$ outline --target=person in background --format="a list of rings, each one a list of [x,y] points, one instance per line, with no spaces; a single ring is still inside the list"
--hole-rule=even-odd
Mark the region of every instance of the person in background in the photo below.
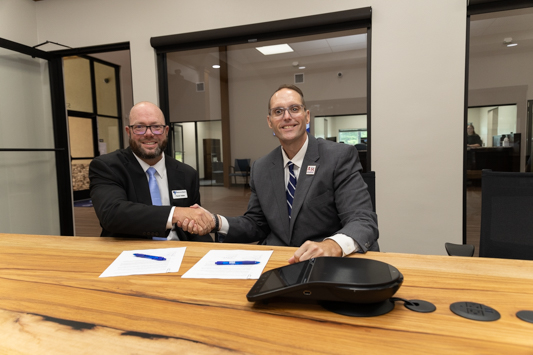
[[[467,126],[467,147],[481,147],[482,145],[482,141],[480,137],[475,131],[474,126],[470,122]]]
[[[190,205],[200,205],[199,178],[196,170],[164,154],[169,128],[166,124],[162,111],[155,105],[149,102],[140,102],[131,109],[129,117],[129,125],[124,128],[129,137],[130,147],[94,158],[89,167],[90,193],[96,213],[102,227],[101,236],[114,237],[133,237],[162,240],[213,241],[209,235],[205,235],[215,226],[211,216],[205,216],[200,209],[190,209]],[[190,233],[174,227],[175,223],[179,227],[184,219],[196,221]]]
[[[355,147],[316,138],[306,132],[306,125],[310,120],[310,112],[306,108],[302,91],[294,85],[281,85],[269,99],[267,123],[282,145],[253,163],[250,176],[251,195],[246,213],[239,217],[226,217],[214,215],[218,241],[234,243],[248,243],[257,242],[268,245],[299,247],[288,262],[293,263],[321,256],[344,256],[354,252],[379,251],[377,217],[373,210],[370,195],[360,173],[362,169]],[[195,224],[185,220],[182,227],[186,229]]]

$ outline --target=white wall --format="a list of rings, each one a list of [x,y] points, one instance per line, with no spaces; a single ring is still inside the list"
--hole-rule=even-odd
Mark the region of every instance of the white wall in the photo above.
[[[466,2],[459,0],[438,1],[377,1],[373,3],[372,38],[372,167],[376,172],[377,204],[382,250],[389,251],[442,254],[444,241],[461,242],[462,229],[462,167],[463,139],[464,121],[463,107],[466,16]],[[406,137],[413,137],[417,140],[406,142]]]
[[[286,19],[295,15],[305,16],[371,6],[373,10],[372,27],[372,163],[377,175],[377,201],[382,251],[444,254],[444,241],[461,242],[462,230],[462,164],[458,164],[463,158],[463,136],[457,133],[464,129],[463,113],[466,6],[465,0],[436,0],[432,1],[412,0],[353,0],[319,1],[295,0],[290,2],[279,0],[263,1],[217,0],[189,1],[161,0],[149,3],[141,0],[102,0],[82,1],[46,0],[34,4],[36,10],[38,41],[50,40],[74,47],[87,46],[129,41],[131,45],[134,102],[145,100],[157,102],[157,87],[155,54],[149,43],[150,37]],[[250,149],[232,142],[232,155],[237,158],[243,149]],[[405,136],[417,135],[417,144],[405,144]],[[20,41],[28,45],[36,44],[30,39],[21,37]],[[271,147],[256,147],[266,154]],[[260,111],[267,100],[261,98]],[[276,139],[272,137],[271,146],[277,145]],[[263,134],[271,134],[265,126]],[[20,20],[12,26],[20,27]],[[446,145],[434,144],[446,141]]]

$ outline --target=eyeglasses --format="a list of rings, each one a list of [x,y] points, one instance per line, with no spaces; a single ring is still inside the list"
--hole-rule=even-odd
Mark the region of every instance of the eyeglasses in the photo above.
[[[305,111],[305,106],[301,105],[292,105],[287,108],[281,107],[273,108],[269,111],[270,115],[276,118],[280,118],[284,116],[285,115],[285,111],[289,112],[290,117],[302,115],[301,114]]]
[[[158,135],[163,134],[166,127],[166,125],[152,125],[148,126],[144,125],[130,125],[129,127],[131,128],[134,134],[142,135],[146,133],[149,127],[151,131],[154,135]]]

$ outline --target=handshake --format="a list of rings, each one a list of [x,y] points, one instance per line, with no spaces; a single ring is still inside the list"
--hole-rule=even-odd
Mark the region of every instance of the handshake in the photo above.
[[[200,206],[196,204],[188,208],[184,207],[175,207],[172,222],[185,231],[194,234],[203,235],[207,234],[213,230],[220,223],[216,223],[215,218],[219,218]]]

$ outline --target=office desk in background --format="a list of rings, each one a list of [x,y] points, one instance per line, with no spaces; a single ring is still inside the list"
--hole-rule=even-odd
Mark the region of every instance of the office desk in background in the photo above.
[[[285,265],[296,248],[232,244],[165,242],[100,238],[0,234],[0,354],[121,354],[125,353],[174,354],[227,354],[231,353],[280,354],[330,353],[335,354],[373,353],[398,354],[447,354],[470,353],[497,354],[533,354],[533,324],[521,321],[515,315],[518,310],[533,309],[533,261],[467,258],[371,252],[357,256],[387,262],[397,267],[404,275],[404,283],[395,296],[407,299],[422,299],[434,303],[438,309],[432,313],[414,313],[397,302],[394,310],[383,316],[368,318],[347,317],[326,311],[320,305],[273,302],[266,305],[249,303],[245,296],[256,280],[181,279],[182,275],[211,249],[248,249],[275,250],[265,270]],[[175,247],[188,246],[179,273],[105,278],[98,277],[123,250]],[[455,301],[469,301],[483,303],[499,311],[502,319],[492,322],[478,322],[456,316],[448,308]]]

